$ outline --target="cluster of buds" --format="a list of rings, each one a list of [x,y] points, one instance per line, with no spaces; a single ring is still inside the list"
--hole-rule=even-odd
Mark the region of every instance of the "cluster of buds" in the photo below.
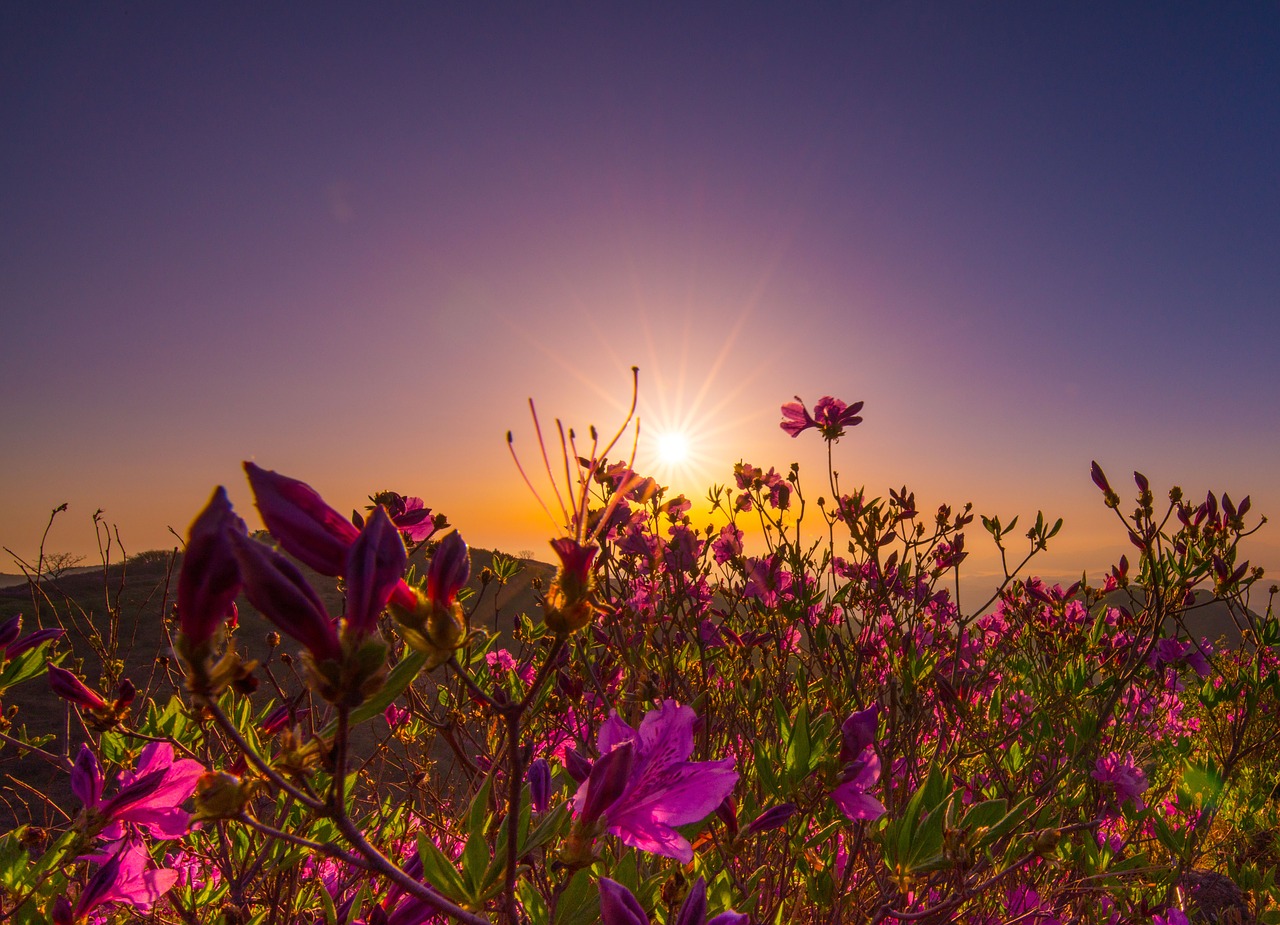
[[[330,702],[356,707],[378,690],[385,681],[387,648],[379,630],[379,616],[390,607],[411,645],[431,652],[433,664],[441,664],[466,636],[453,601],[469,573],[465,542],[452,533],[433,562],[425,596],[403,580],[408,558],[401,529],[382,506],[376,506],[359,528],[332,509],[307,484],[246,462],[245,467],[264,524],[286,553],[323,575],[344,579],[346,612],[339,621],[333,618],[293,561],[274,548],[249,536],[241,519],[235,515],[222,487],[192,525],[180,578],[178,608],[180,632],[178,647],[192,693],[212,698],[254,667],[241,664],[231,645],[224,645],[226,625],[234,613],[234,599],[241,590],[268,621],[303,645],[302,657],[312,689]]]
[[[426,655],[426,666],[428,670],[448,661],[454,651],[464,643],[468,634],[468,624],[458,596],[470,578],[470,561],[468,547],[457,532],[448,535],[438,548],[429,566],[425,592],[415,592],[412,604],[407,607],[393,601],[391,612],[401,636],[410,646]]]

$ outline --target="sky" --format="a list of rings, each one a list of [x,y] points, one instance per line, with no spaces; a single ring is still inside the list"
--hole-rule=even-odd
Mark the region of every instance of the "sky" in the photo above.
[[[1064,517],[1061,537],[1033,572],[1098,576],[1128,545],[1088,476],[1095,458],[1119,488],[1137,468],[1158,488],[1252,496],[1254,512],[1280,516],[1280,386],[1280,3],[917,2],[824,4],[334,4],[16,3],[0,7],[0,544],[30,560],[57,505],[45,549],[98,558],[93,515],[99,508],[128,553],[173,546],[218,483],[253,522],[242,459],[309,481],[341,511],[386,488],[424,497],[475,545],[545,553],[554,530],[510,462],[505,433],[526,462],[538,456],[526,399],[579,433],[620,424],[640,367],[638,464],[700,500],[741,461],[783,469],[798,460],[807,496],[825,494],[825,447],[811,433],[793,441],[778,428],[780,405],[794,396],[865,401],[864,421],[834,448],[842,487],[912,487],[922,510],[970,501],[984,514]],[[1244,548],[1254,563],[1280,568],[1280,525],[1267,524]],[[689,439],[692,463],[672,468],[656,459],[656,438],[672,431]],[[995,568],[974,534],[973,575]]]

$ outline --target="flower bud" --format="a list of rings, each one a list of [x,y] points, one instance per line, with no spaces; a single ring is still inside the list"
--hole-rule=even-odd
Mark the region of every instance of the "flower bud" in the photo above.
[[[470,577],[470,559],[467,544],[455,530],[441,542],[429,566],[427,577],[427,597],[433,605],[447,607],[453,602]]]
[[[376,507],[349,551],[345,573],[346,591],[346,609],[344,632],[361,639],[376,631],[378,617],[386,608],[393,589],[403,576],[407,563],[407,553],[399,532],[382,507]]]
[[[336,630],[318,597],[297,568],[282,555],[260,542],[238,534],[232,534],[233,546],[250,602],[269,620],[286,633],[302,643],[317,661],[340,659],[341,649]]]
[[[0,652],[4,651],[9,644],[16,640],[21,631],[22,623],[22,616],[19,614],[10,618],[0,625]]]
[[[204,649],[227,618],[241,587],[239,567],[231,545],[230,534],[245,534],[244,521],[234,513],[224,488],[220,486],[190,527],[178,582],[177,606],[184,649],[193,654]]]
[[[58,639],[65,635],[65,630],[58,628],[45,628],[33,632],[24,637],[18,639],[8,646],[0,660],[12,660],[48,641]]]
[[[550,794],[551,774],[548,762],[542,757],[530,763],[527,773],[527,779],[529,784],[531,804],[534,811],[540,814],[546,811]]]
[[[561,563],[547,597],[543,622],[558,635],[566,636],[584,627],[592,621],[599,608],[595,600],[595,580],[592,568],[599,548],[593,544],[585,546],[570,538],[559,538],[550,542]]]
[[[196,782],[194,795],[195,799],[193,821],[237,818],[245,808],[251,795],[249,786],[237,776],[223,771],[207,771]]]
[[[750,822],[743,832],[744,837],[748,837],[781,827],[797,812],[797,805],[788,802],[767,809]]]
[[[603,925],[649,925],[649,920],[636,898],[625,886],[603,876],[599,881],[600,903],[600,919]]]
[[[110,705],[103,697],[88,687],[71,671],[50,664],[47,669],[49,686],[56,695],[80,708],[92,711],[107,711]]]
[[[591,763],[575,749],[567,748],[564,754],[566,771],[574,781],[580,784],[588,778],[591,772]]]
[[[328,576],[340,576],[345,566],[349,548],[359,535],[359,530],[325,503],[319,494],[307,484],[262,468],[247,460],[244,465],[261,516],[268,529],[286,551],[316,571]]]

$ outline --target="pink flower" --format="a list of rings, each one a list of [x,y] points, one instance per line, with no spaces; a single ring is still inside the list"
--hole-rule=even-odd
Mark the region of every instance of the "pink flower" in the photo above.
[[[669,700],[646,714],[637,732],[613,712],[600,729],[597,745],[601,758],[574,797],[575,814],[603,816],[608,831],[632,847],[689,863],[693,857],[692,845],[674,827],[701,821],[719,805],[732,790],[738,779],[731,760],[690,762],[696,713],[690,708]]]
[[[1112,791],[1117,802],[1133,801],[1136,808],[1140,809],[1144,806],[1140,796],[1148,788],[1148,782],[1144,772],[1135,765],[1132,755],[1126,755],[1123,759],[1114,751],[1098,759],[1091,776]]]
[[[180,804],[191,796],[198,780],[205,770],[197,761],[190,759],[174,760],[173,746],[166,742],[148,744],[140,753],[136,769],[122,773],[117,794],[107,801],[102,798],[104,780],[96,758],[87,746],[82,746],[71,774],[72,791],[91,814],[98,816],[105,825],[101,835],[108,840],[116,840],[124,836],[123,824],[127,823],[145,829],[156,839],[174,839],[185,835],[189,829],[190,815],[181,809]]]
[[[882,764],[873,746],[878,724],[878,706],[873,706],[865,710],[851,714],[842,725],[842,740],[841,759],[845,762],[840,785],[829,795],[849,820],[875,820],[885,813],[885,807],[867,791],[879,781]]]
[[[713,556],[717,564],[723,565],[730,560],[742,554],[743,548],[743,532],[731,523],[725,525],[721,530],[719,536],[711,545]]]
[[[486,653],[485,659],[488,666],[495,676],[502,676],[517,669],[517,662],[510,652],[504,648]]]
[[[87,857],[103,865],[89,880],[76,905],[74,919],[79,922],[98,907],[109,902],[126,904],[146,913],[150,911],[153,904],[174,885],[178,878],[178,871],[151,867],[151,858],[139,840],[127,839],[118,843],[117,851]]]
[[[794,579],[792,573],[784,568],[782,560],[775,555],[766,558],[752,557],[746,560],[744,572],[747,580],[742,592],[744,598],[759,600],[764,607],[771,609],[777,607],[782,600],[791,598]]]
[[[369,498],[375,505],[368,510],[375,510],[379,505],[383,508],[397,529],[405,538],[406,542],[419,543],[427,539],[445,524],[443,515],[434,518],[430,508],[426,508],[422,499],[414,496],[405,497],[394,491],[383,491]],[[353,514],[353,523],[358,527],[364,527],[363,520],[358,514]]]
[[[1042,901],[1035,889],[1024,885],[1018,885],[1009,889],[1006,895],[1006,912],[1009,917],[1018,921],[1043,925],[1061,925],[1062,920],[1053,910]]]
[[[826,441],[835,441],[844,435],[844,429],[861,423],[862,419],[859,415],[864,403],[859,401],[849,406],[839,399],[828,396],[819,399],[811,416],[797,395],[796,400],[783,405],[781,409],[783,419],[780,424],[781,428],[794,438],[807,429],[818,428]]]

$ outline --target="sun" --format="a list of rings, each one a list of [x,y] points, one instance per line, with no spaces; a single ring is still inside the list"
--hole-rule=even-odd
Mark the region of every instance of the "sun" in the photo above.
[[[660,484],[676,493],[700,490],[709,461],[705,457],[705,448],[697,428],[684,428],[676,424],[668,424],[642,439],[642,451],[637,461],[638,467],[645,475],[652,475]]]
[[[678,468],[682,466],[688,461],[690,448],[687,436],[678,432],[668,432],[658,436],[656,443],[657,456],[660,463],[667,467]]]

